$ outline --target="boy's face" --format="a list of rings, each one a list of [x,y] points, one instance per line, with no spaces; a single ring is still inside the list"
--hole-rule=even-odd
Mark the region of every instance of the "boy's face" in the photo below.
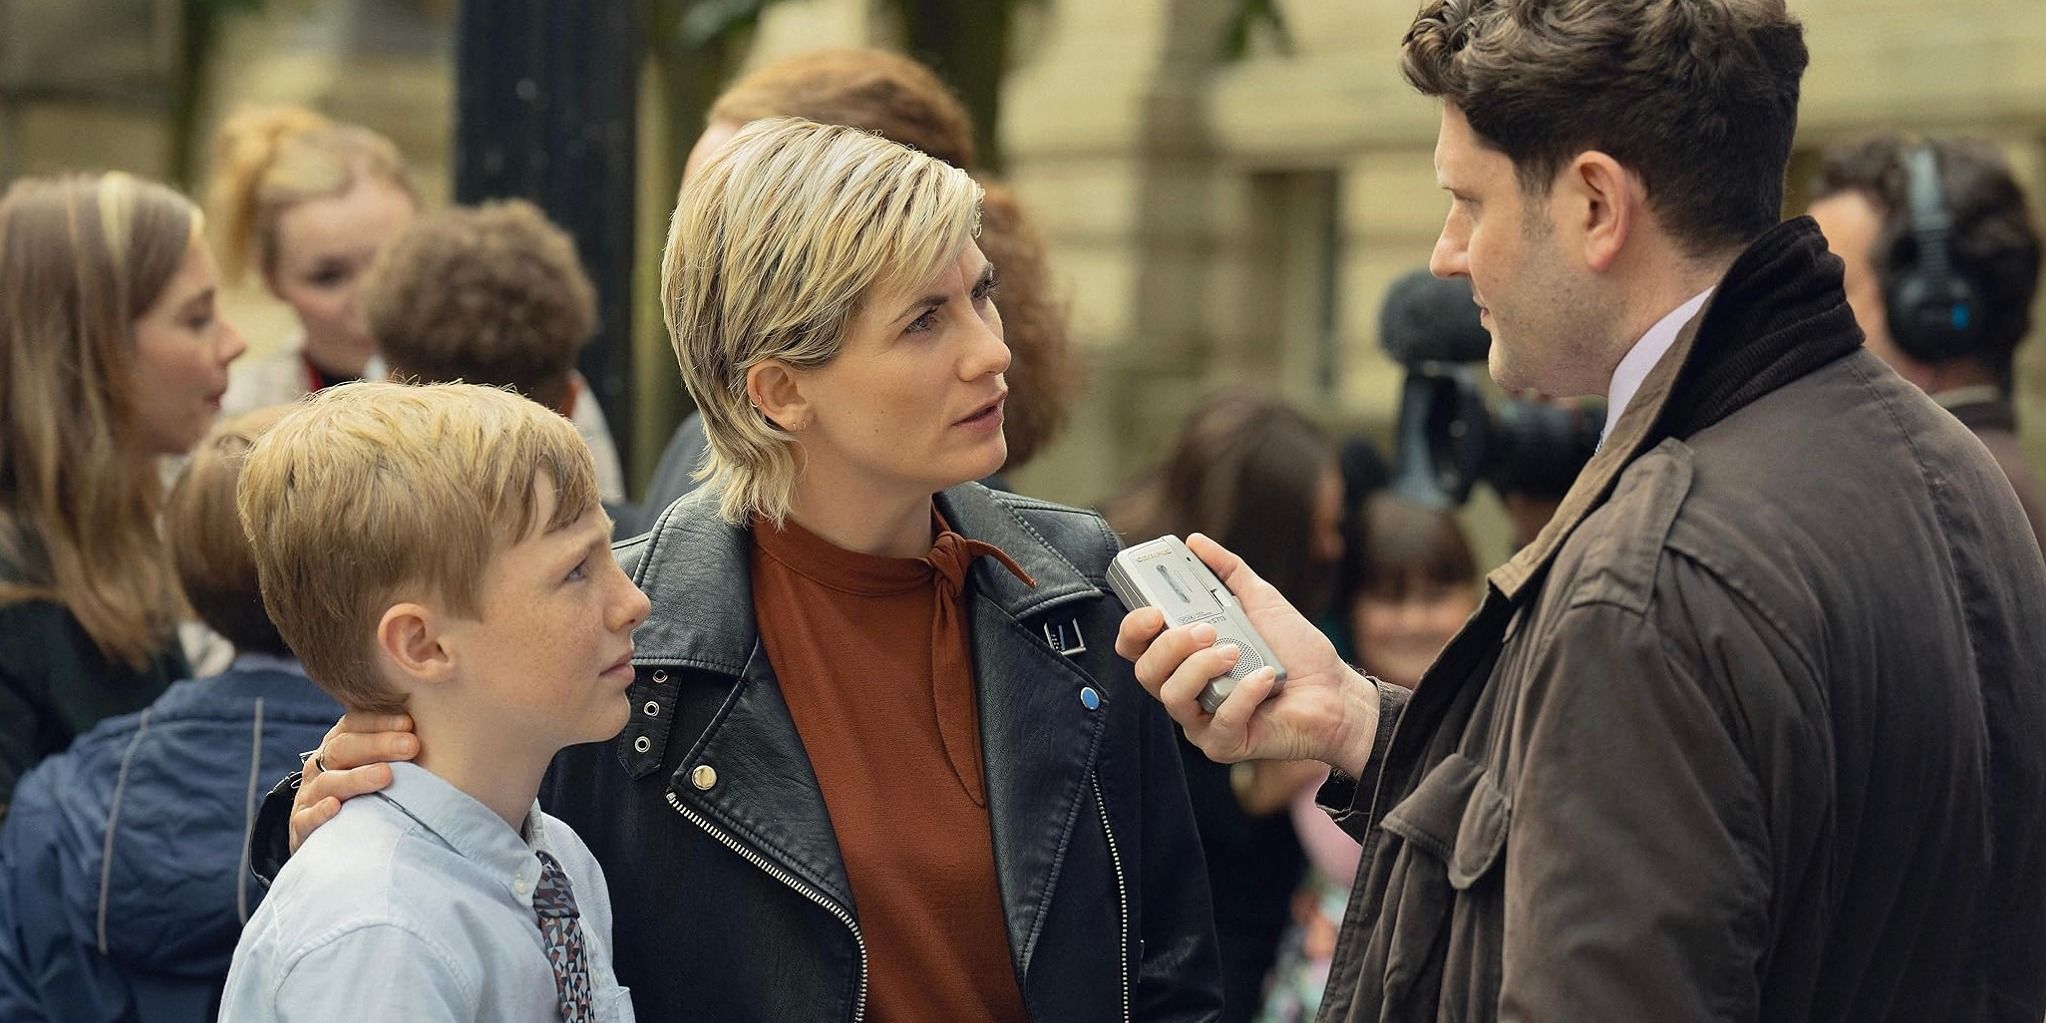
[[[487,701],[488,713],[503,718],[505,740],[559,746],[610,739],[618,734],[630,717],[626,691],[634,679],[632,632],[650,614],[649,600],[621,570],[610,549],[611,523],[594,503],[568,527],[526,537],[498,554],[484,575],[478,618],[464,622],[445,642],[452,643],[464,687]],[[535,520],[544,522],[552,516],[556,494],[552,482],[543,474],[536,482]]]

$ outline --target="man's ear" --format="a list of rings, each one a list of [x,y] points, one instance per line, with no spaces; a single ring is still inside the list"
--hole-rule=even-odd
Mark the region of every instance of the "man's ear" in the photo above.
[[[375,635],[378,658],[409,690],[432,686],[453,676],[456,660],[446,640],[447,619],[421,604],[407,602],[396,604],[388,608],[379,621]]]
[[[784,431],[795,432],[804,429],[810,421],[811,408],[803,389],[801,378],[796,370],[779,359],[767,359],[751,367],[747,373],[747,388],[749,400],[758,412]]]
[[[1599,151],[1586,151],[1572,160],[1557,183],[1561,201],[1555,215],[1572,218],[1581,242],[1583,259],[1589,269],[1601,273],[1610,269],[1638,225],[1636,219],[1644,213],[1645,194],[1639,178],[1610,156]]]

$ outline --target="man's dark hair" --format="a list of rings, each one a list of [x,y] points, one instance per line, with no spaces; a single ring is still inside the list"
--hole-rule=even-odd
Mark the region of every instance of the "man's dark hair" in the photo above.
[[[1892,267],[1916,259],[1909,207],[1909,155],[1920,145],[1930,146],[1938,166],[1942,198],[1951,219],[1950,250],[1955,270],[1976,288],[1983,307],[1981,349],[1973,355],[2007,381],[2017,346],[2031,330],[2031,309],[2041,270],[2041,239],[2031,220],[2027,197],[2001,153],[1988,142],[1971,139],[1949,139],[1915,143],[1889,134],[1827,149],[1813,191],[1816,199],[1857,192],[1884,218],[1868,257],[1880,281],[1887,285]]]
[[[1781,0],[1429,0],[1403,40],[1402,71],[1414,87],[1459,109],[1478,136],[1513,160],[1524,193],[1545,196],[1567,161],[1588,150],[1604,152],[1641,177],[1651,206],[1665,226],[1693,256],[1747,244],[1778,222],[1803,73],[1809,60],[1801,26]]]

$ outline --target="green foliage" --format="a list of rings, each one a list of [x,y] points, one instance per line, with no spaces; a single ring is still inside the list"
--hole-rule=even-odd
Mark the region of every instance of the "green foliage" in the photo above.
[[[1260,28],[1269,30],[1282,53],[1291,54],[1293,50],[1293,40],[1282,10],[1278,5],[1278,0],[1239,0],[1225,29],[1221,52],[1227,60],[1238,60],[1248,55],[1252,41]]]
[[[654,0],[656,36],[666,31],[683,50],[724,49],[748,36],[757,25],[765,10],[780,0]]]

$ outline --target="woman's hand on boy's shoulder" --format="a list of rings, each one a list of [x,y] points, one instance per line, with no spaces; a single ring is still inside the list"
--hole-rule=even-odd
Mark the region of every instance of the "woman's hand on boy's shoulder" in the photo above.
[[[307,759],[294,801],[289,826],[290,851],[296,853],[308,836],[334,817],[346,800],[385,789],[392,781],[389,762],[412,760],[419,752],[419,741],[413,733],[414,724],[410,716],[348,713],[329,730],[315,754]]]

